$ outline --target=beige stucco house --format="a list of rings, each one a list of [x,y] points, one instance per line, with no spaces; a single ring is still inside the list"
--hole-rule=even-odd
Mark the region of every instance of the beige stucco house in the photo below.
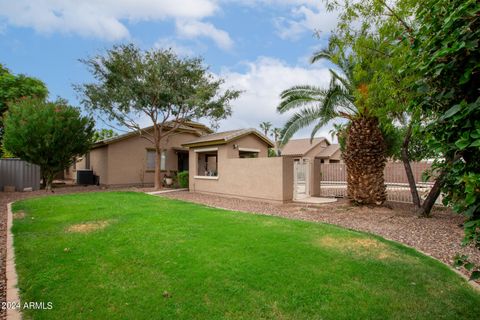
[[[74,180],[76,179],[77,170],[81,170],[88,169],[93,170],[94,175],[99,176],[99,183],[107,185],[152,185],[154,182],[155,160],[155,150],[153,144],[148,140],[138,134],[138,132],[132,132],[95,143],[89,153],[80,159],[65,173],[65,177]],[[161,158],[161,169],[162,175],[188,170],[189,166],[189,155],[188,148],[181,145],[193,140],[201,136],[212,132],[209,128],[201,124],[193,122],[187,122],[170,135],[164,141],[164,146]],[[143,130],[154,130],[151,128],[147,128]]]
[[[274,202],[287,202],[292,200],[294,195],[294,157],[268,157],[268,149],[274,147],[274,143],[255,129],[245,129],[214,133],[203,125],[196,123],[189,123],[174,131],[165,142],[161,160],[161,171],[163,175],[189,170],[189,191]],[[96,143],[88,154],[81,158],[67,173],[66,177],[75,178],[78,170],[91,170],[99,179],[99,184],[110,185],[153,185],[154,179],[155,154],[152,143],[141,136],[136,131]],[[314,165],[311,170],[319,166]],[[321,162],[317,158],[315,162]]]
[[[314,138],[311,143],[309,138],[305,139],[293,139],[281,148],[281,156],[293,158],[296,161],[302,159],[307,159],[311,161],[315,159],[320,159],[322,163],[343,163],[343,159],[341,157],[341,152],[339,144],[331,144],[327,139],[322,137],[323,138]]]

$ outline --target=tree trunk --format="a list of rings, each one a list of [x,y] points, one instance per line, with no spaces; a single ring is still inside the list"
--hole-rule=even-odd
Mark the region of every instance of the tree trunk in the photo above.
[[[386,187],[384,181],[384,170],[386,162],[385,152],[386,148],[383,136],[378,126],[378,118],[364,116],[353,120],[349,125],[345,152],[343,156],[347,169],[347,194],[349,199],[353,202],[360,204],[374,204],[381,205],[386,199]]]
[[[155,173],[154,186],[155,190],[159,190],[162,189],[161,172],[161,150],[159,146],[157,144],[156,148],[155,161]]]
[[[410,190],[412,197],[412,201],[417,209],[421,206],[419,195],[416,186],[416,184],[411,167],[410,162],[408,151],[409,144],[412,133],[412,123],[410,123],[407,129],[402,146],[401,152],[401,156],[404,166]]]
[[[46,176],[42,171],[42,183],[41,188],[45,190],[47,185],[47,180]]]
[[[427,197],[420,208],[417,209],[416,214],[422,217],[429,217],[432,209],[435,203],[441,192],[441,188],[443,187],[444,182],[444,178],[447,172],[443,171],[442,172],[436,180],[434,184]]]
[[[427,197],[420,208],[417,211],[417,215],[424,217],[429,217],[432,209],[438,197],[440,196],[442,187],[444,185],[447,172],[444,168],[436,179],[434,184]],[[446,157],[446,161],[451,164],[461,158],[460,154],[454,155],[456,156],[448,155]]]
[[[49,191],[54,192],[52,186],[54,177],[54,173],[51,172],[47,172],[45,175],[46,180],[45,187],[45,191]]]

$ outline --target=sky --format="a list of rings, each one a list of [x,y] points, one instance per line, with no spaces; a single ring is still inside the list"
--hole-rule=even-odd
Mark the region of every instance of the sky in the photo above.
[[[50,100],[58,96],[69,100],[72,105],[79,106],[79,98],[73,88],[73,84],[83,84],[94,80],[80,59],[102,54],[115,44],[133,43],[146,51],[153,48],[172,49],[180,56],[201,56],[212,72],[225,80],[225,87],[244,91],[239,99],[232,102],[232,116],[220,122],[219,131],[253,127],[258,129],[259,122],[268,121],[281,128],[291,114],[279,115],[276,110],[281,92],[294,85],[305,84],[326,86],[330,79],[326,63],[309,64],[308,60],[313,52],[326,46],[330,32],[336,26],[337,14],[326,10],[322,0],[86,0],[0,0],[0,62],[16,74],[20,73],[39,78],[45,82],[50,92]],[[316,135],[331,139],[329,124]],[[310,128],[297,132],[296,138],[309,137]],[[97,128],[106,127],[103,121],[97,119]]]

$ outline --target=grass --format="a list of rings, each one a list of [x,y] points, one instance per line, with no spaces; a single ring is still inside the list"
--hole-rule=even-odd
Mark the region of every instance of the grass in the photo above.
[[[106,192],[47,197],[22,201],[14,204],[16,215],[13,228],[21,301],[53,302],[53,310],[23,310],[27,318],[44,319],[338,319],[477,319],[480,312],[480,294],[446,266],[409,248],[367,234],[345,230],[334,226],[228,211],[136,193],[122,192]]]

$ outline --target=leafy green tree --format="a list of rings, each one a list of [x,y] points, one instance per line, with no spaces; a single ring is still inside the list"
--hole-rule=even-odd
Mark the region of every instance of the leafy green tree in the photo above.
[[[76,86],[77,91],[83,96],[82,103],[86,108],[122,125],[132,130],[138,131],[141,136],[151,142],[154,146],[156,151],[155,164],[155,188],[159,189],[162,185],[160,167],[161,152],[165,140],[187,121],[206,117],[214,122],[228,117],[231,113],[230,102],[238,97],[241,92],[234,90],[221,90],[224,81],[213,76],[203,64],[202,60],[198,58],[180,58],[171,51],[159,50],[142,51],[132,44],[126,45],[115,46],[104,55],[93,57],[81,61],[88,67],[96,82]],[[146,130],[139,125],[146,117],[151,123],[151,130]]]
[[[0,63],[0,141],[1,141],[4,129],[3,120],[3,114],[7,111],[9,102],[13,102],[23,97],[35,97],[43,99],[48,95],[48,91],[45,85],[41,80],[23,75],[14,75]],[[0,158],[2,155],[2,148],[0,148]]]
[[[434,151],[443,156],[434,165],[442,171],[444,198],[444,202],[453,206],[454,210],[466,217],[464,243],[473,245],[480,249],[480,85],[480,2],[475,0],[425,0],[415,13],[416,24],[412,32],[412,48],[408,69],[421,71],[422,77],[413,85],[418,93],[417,102],[423,114],[430,119],[428,129],[430,140],[430,146]],[[471,273],[474,279],[480,279],[480,265]],[[473,264],[465,263],[471,271],[474,267]]]
[[[102,128],[101,130],[97,130],[94,132],[93,141],[96,142],[100,141],[118,136],[118,134],[114,131],[112,129],[108,129]]]
[[[3,139],[5,148],[14,155],[26,161],[40,166],[47,190],[51,189],[52,182],[55,174],[72,165],[75,157],[83,155],[89,151],[92,141],[94,130],[94,123],[92,119],[82,116],[78,109],[68,105],[64,99],[53,102],[46,102],[41,99],[24,98],[11,104],[5,116],[5,131]]]
[[[347,194],[352,201],[363,204],[382,204],[386,199],[386,189],[383,173],[386,161],[386,145],[379,124],[378,119],[373,112],[363,101],[368,98],[369,92],[368,87],[360,80],[354,78],[355,61],[352,55],[346,56],[339,46],[330,46],[329,49],[316,52],[311,59],[312,63],[325,58],[332,63],[336,63],[336,70],[330,68],[331,80],[328,88],[322,88],[310,85],[299,85],[284,91],[281,95],[282,100],[277,109],[281,114],[293,109],[300,109],[287,122],[282,131],[282,144],[286,143],[299,129],[315,124],[311,133],[311,141],[319,130],[332,120],[339,118],[347,119],[348,123],[343,133],[346,137],[345,148],[343,155],[347,168]]]
[[[390,116],[396,112],[400,115],[406,110],[406,119],[411,122],[406,126],[403,152],[410,132],[422,134],[427,144],[429,153],[436,155],[435,167],[439,173],[428,197],[419,210],[421,214],[428,214],[442,188],[446,195],[445,204],[451,204],[456,211],[466,216],[465,230],[466,234],[464,243],[472,243],[479,248],[480,228],[480,166],[478,160],[480,156],[480,114],[479,110],[480,64],[480,3],[475,0],[429,0],[421,2],[406,0],[391,2],[380,0],[368,0],[360,2],[347,0],[329,2],[330,9],[341,8],[343,13],[336,33],[342,45],[346,46],[364,58],[371,68],[361,67],[368,72],[375,72],[377,80],[369,86],[377,93],[371,97],[386,104],[385,114]],[[480,277],[480,266],[475,267],[461,256],[457,262],[471,270],[476,268],[472,274],[473,279]],[[425,152],[424,143],[419,151]],[[392,99],[393,104],[389,103],[389,95]]]
[[[268,136],[268,134],[272,126],[272,123],[270,122],[261,122],[259,125],[260,128],[263,132],[265,136]]]

